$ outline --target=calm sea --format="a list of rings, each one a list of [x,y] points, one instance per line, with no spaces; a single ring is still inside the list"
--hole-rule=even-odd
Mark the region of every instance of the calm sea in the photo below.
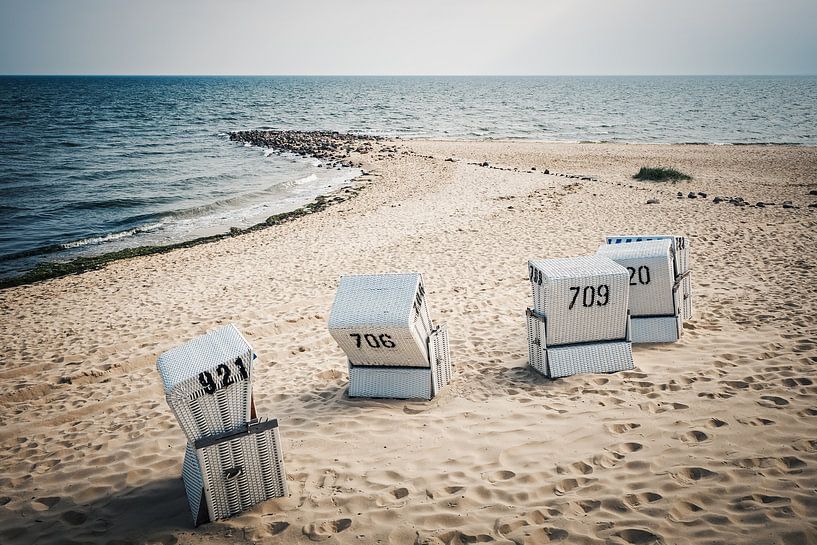
[[[43,260],[58,260],[145,244],[170,243],[250,225],[276,213],[294,208],[344,183],[360,171],[327,169],[310,160],[272,153],[228,141],[227,131],[255,128],[286,129],[323,129],[409,137],[484,139],[513,138],[542,140],[671,143],[760,143],[817,145],[817,77],[0,77],[0,276],[16,275]]]

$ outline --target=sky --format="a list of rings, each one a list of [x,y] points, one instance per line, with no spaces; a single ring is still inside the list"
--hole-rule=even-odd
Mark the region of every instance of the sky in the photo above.
[[[303,75],[594,75],[817,74],[817,0],[405,0],[51,0],[0,0],[0,74],[154,74]]]

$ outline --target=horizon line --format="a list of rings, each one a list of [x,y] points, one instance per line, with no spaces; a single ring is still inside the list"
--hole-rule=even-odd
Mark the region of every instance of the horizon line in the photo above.
[[[817,73],[690,73],[668,74],[591,74],[587,73],[565,74],[300,74],[292,73],[270,74],[231,74],[157,73],[0,73],[0,77],[373,77],[457,77],[470,78],[528,77],[532,78],[537,77],[815,77]]]

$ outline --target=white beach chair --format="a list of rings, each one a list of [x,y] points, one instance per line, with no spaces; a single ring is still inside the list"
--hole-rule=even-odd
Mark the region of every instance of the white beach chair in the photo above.
[[[195,526],[235,515],[264,500],[288,495],[277,420],[259,421],[254,420],[233,431],[202,438],[188,444],[185,454],[182,474],[192,515]]]
[[[349,396],[407,399],[430,399],[451,380],[451,368],[447,328],[443,326],[434,327],[429,314],[422,277],[419,273],[401,273],[397,274],[347,275],[341,278],[328,322],[329,332],[346,354],[350,373]]]
[[[676,281],[679,285],[681,304],[681,316],[684,321],[693,318],[692,290],[691,281],[690,240],[686,236],[664,235],[612,235],[606,237],[606,243],[610,245],[625,244],[653,240],[670,240],[672,244],[672,254]]]
[[[533,308],[527,309],[527,318],[530,364],[537,371],[552,378],[562,377],[580,373],[614,372],[633,368],[628,309],[628,271],[608,258],[597,256],[585,256],[576,258],[532,260],[528,264],[533,296]]]
[[[162,377],[167,401],[189,441],[240,428],[253,417],[251,380],[254,355],[251,347],[234,325],[230,324],[189,341],[160,355],[156,364]]]
[[[629,308],[631,315],[632,339],[633,343],[653,343],[678,341],[682,333],[682,302],[679,288],[681,283],[676,281],[672,244],[672,240],[665,238],[621,244],[604,244],[598,250],[596,254],[607,257],[629,270]]]

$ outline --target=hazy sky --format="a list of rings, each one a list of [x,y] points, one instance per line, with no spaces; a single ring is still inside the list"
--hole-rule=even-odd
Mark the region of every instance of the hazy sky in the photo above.
[[[0,73],[65,74],[817,74],[817,0],[407,0],[402,2],[383,0],[0,0]]]

